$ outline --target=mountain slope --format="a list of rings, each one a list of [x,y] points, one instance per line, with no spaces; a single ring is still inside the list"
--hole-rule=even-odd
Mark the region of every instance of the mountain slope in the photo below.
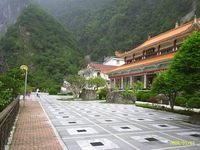
[[[191,20],[194,15],[195,11],[198,16],[200,16],[200,1],[196,0],[153,0],[61,0],[57,1],[49,0],[34,0],[39,2],[40,4],[51,12],[63,22],[74,34],[78,42],[85,54],[90,54],[94,60],[103,58],[103,56],[112,55],[115,50],[123,50],[121,51],[129,50],[134,47],[141,43],[147,39],[148,35],[153,36],[174,27],[176,22],[179,21],[179,22]]]
[[[47,88],[54,84],[58,84],[62,82],[64,76],[68,74],[75,74],[77,71],[80,64],[79,62],[80,58],[78,51],[77,45],[74,39],[70,33],[66,30],[64,26],[59,23],[55,18],[48,14],[36,5],[30,5],[24,10],[20,16],[15,24],[9,28],[7,32],[0,42],[0,53],[4,59],[4,64],[7,64],[8,67],[18,67],[22,64],[27,64],[30,68],[30,72],[31,84],[38,87]]]

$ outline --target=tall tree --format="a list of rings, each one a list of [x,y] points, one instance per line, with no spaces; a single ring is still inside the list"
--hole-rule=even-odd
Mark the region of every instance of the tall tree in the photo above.
[[[171,74],[174,74],[174,77],[173,76],[170,77],[173,79],[175,77],[177,77],[173,80],[175,80],[175,83],[181,85],[181,90],[182,90],[188,93],[194,93],[195,91],[199,91],[200,87],[200,32],[194,32],[183,44],[175,56],[173,61],[170,66],[169,70]]]

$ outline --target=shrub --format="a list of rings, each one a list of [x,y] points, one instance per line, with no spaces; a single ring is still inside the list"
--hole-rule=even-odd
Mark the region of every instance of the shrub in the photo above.
[[[52,86],[49,90],[49,95],[58,95],[56,94],[60,91],[60,87],[58,86]]]
[[[141,91],[137,93],[136,96],[138,101],[145,101],[150,98],[157,95],[156,93],[151,92],[147,91],[149,92],[143,92]]]
[[[128,100],[132,100],[134,103],[135,99],[135,95],[133,91],[129,90],[126,90],[122,92],[123,98],[127,99]]]
[[[193,97],[189,99],[188,103],[188,107],[191,108],[200,108],[200,97]]]
[[[185,97],[179,96],[177,98],[176,96],[175,104],[179,106],[186,107],[187,105],[187,99]]]
[[[99,99],[101,100],[105,100],[107,95],[108,91],[107,89],[100,89],[99,91],[98,89],[96,93],[99,94]]]
[[[1,96],[0,94],[0,111],[1,111],[8,105],[9,105],[12,100],[12,91],[7,89],[7,90],[0,92]]]

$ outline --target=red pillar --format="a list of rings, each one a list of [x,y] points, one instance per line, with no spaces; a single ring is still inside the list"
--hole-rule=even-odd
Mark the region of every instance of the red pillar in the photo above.
[[[174,40],[173,47],[173,51],[176,51],[177,49],[177,45],[176,47],[177,40]]]
[[[158,45],[158,48],[157,55],[160,55],[161,54],[160,49],[160,45]]]

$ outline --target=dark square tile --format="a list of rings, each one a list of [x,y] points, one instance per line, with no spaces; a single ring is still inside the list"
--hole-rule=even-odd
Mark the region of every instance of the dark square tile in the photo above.
[[[147,140],[151,142],[155,141],[159,141],[155,138],[144,138]]]
[[[77,132],[87,132],[87,130],[83,129],[81,130],[77,130]]]
[[[105,145],[101,142],[94,142],[90,143],[92,146],[101,146]]]
[[[63,118],[69,118],[69,116],[63,116]]]
[[[75,122],[67,122],[71,124],[77,123]]]
[[[190,136],[197,137],[199,137],[200,139],[200,134],[190,134]]]
[[[126,129],[131,129],[128,127],[121,127],[119,128]]]
[[[107,122],[112,122],[112,120],[104,120]]]
[[[161,127],[169,127],[166,125],[158,125]]]

